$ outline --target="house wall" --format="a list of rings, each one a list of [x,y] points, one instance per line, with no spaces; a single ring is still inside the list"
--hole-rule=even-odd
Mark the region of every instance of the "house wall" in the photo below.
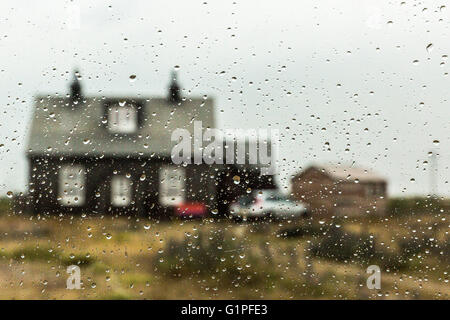
[[[370,182],[356,183],[352,181],[339,181],[337,185],[338,194],[336,196],[336,202],[335,213],[338,215],[347,215],[349,216],[363,214],[377,214],[382,215],[385,213],[387,204],[386,195],[386,183],[377,181]],[[377,192],[373,192],[374,189]]]
[[[75,157],[29,157],[30,170],[29,185],[29,194],[31,198],[31,210],[35,213],[93,213],[122,214],[129,213],[148,215],[157,218],[173,214],[172,209],[159,206],[159,194],[160,182],[159,171],[162,165],[172,164],[170,159],[102,158],[103,159]],[[184,167],[186,176],[185,193],[186,201],[205,203],[210,213],[217,208],[220,215],[228,213],[229,205],[234,199],[248,190],[273,188],[277,187],[272,176],[260,176],[259,171],[249,168],[237,168],[233,166],[225,166],[201,164],[199,165],[188,165]],[[61,205],[58,199],[59,183],[59,171],[62,165],[74,165],[81,164],[85,168],[86,174],[85,186],[86,194],[85,205],[70,207]],[[116,175],[123,175],[129,174],[132,182],[132,202],[127,208],[111,206],[111,179]],[[240,184],[235,184],[234,176],[240,176]]]
[[[386,183],[379,181],[372,181],[356,183],[353,181],[336,181],[325,173],[314,168],[311,168],[292,179],[292,192],[294,197],[299,200],[309,204],[313,215],[329,216],[334,215],[345,215],[349,216],[363,214],[367,213],[384,214],[386,209]]]
[[[310,206],[311,213],[314,215],[329,216],[333,214],[333,209],[335,198],[336,187],[333,180],[319,170],[311,169],[292,179],[292,191],[294,198],[306,203]]]
[[[159,187],[160,183],[159,170],[162,165],[172,163],[167,159],[161,159],[105,158],[101,159],[83,158],[29,157],[30,167],[29,190],[32,201],[32,210],[36,213],[55,213],[66,212],[79,213],[83,212],[120,214],[127,213],[148,214],[155,217],[171,214],[170,210],[163,208],[159,205]],[[214,171],[212,167],[207,165],[187,165],[186,170],[186,176],[185,193],[186,201],[193,201],[205,203],[210,211],[216,207],[216,181],[213,177]],[[85,189],[86,193],[85,205],[72,207],[62,206],[58,200],[59,181],[58,177],[59,169],[66,164],[82,164],[86,171]],[[126,208],[120,207],[116,208],[111,205],[111,180],[114,174],[129,174],[132,182],[132,203]]]

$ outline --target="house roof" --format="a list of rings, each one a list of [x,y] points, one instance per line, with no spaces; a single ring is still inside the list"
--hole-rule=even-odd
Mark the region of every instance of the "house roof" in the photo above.
[[[357,180],[361,182],[385,182],[386,180],[384,177],[376,173],[371,170],[353,166],[337,165],[313,165],[303,172],[312,168],[322,171],[334,180],[339,181],[343,181],[347,180],[349,181],[353,181]]]
[[[213,100],[209,98],[205,99],[201,97],[185,99],[178,104],[159,97],[139,98],[126,97],[122,98],[87,97],[83,98],[83,103],[73,104],[71,99],[67,97],[42,96],[35,99],[35,107],[28,142],[27,155],[104,156],[169,156],[172,148],[176,143],[171,141],[171,133],[177,128],[184,128],[193,134],[194,121],[202,121],[203,128],[215,128],[215,122]],[[132,135],[119,135],[110,133],[105,124],[105,105],[106,101],[134,102],[142,104],[142,116],[137,133]]]

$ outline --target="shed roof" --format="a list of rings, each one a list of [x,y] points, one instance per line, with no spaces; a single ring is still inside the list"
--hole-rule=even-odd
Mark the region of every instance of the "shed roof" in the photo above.
[[[311,169],[315,169],[323,172],[327,175],[334,180],[339,181],[343,181],[347,180],[349,181],[353,181],[357,180],[361,182],[385,182],[386,180],[384,177],[372,171],[372,170],[354,166],[336,165],[320,165],[314,164],[304,171]]]

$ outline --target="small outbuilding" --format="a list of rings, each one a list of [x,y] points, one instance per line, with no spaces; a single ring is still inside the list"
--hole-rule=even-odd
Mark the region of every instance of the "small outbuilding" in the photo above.
[[[387,183],[386,179],[370,170],[354,166],[332,165],[312,165],[293,177],[291,181],[292,193],[295,198],[309,204],[313,215],[322,215],[329,216],[333,215],[340,216],[344,215],[349,216],[370,213],[381,215],[385,214],[386,206]]]

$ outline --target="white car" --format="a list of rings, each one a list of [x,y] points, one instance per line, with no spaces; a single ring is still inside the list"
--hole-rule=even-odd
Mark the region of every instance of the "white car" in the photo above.
[[[298,201],[290,199],[273,190],[257,190],[250,194],[241,196],[234,202],[230,205],[230,212],[233,217],[237,219],[261,219],[265,218],[280,219],[289,219],[300,218],[308,213],[308,209],[307,205]]]

